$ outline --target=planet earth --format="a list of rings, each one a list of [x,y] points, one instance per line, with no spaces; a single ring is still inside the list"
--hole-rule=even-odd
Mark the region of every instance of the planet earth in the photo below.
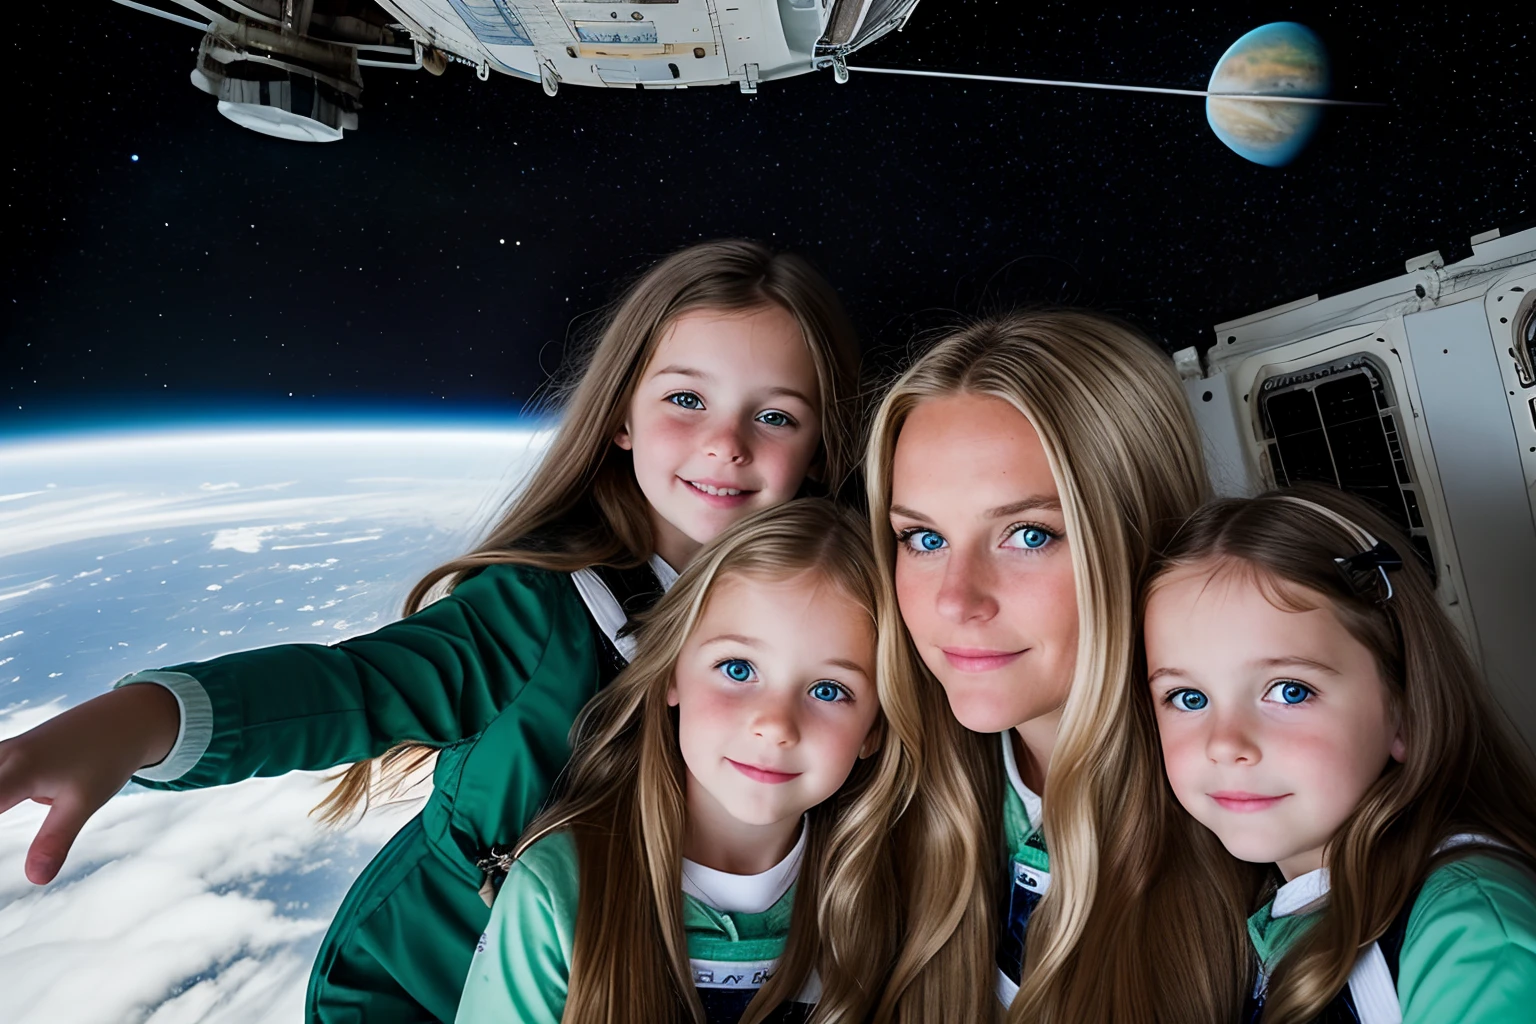
[[[468,549],[536,459],[547,436],[532,424],[362,429],[245,428],[0,440],[0,738],[10,737],[104,690],[127,673],[280,642],[335,642],[397,618],[411,583],[435,565]],[[188,793],[161,793],[130,784],[87,824],[58,880],[41,888],[23,878],[23,857],[47,809],[27,802],[0,816],[0,1018],[9,1023],[69,1021],[73,1024],[290,1023],[300,1019],[310,963],[337,904],[364,864],[424,801],[430,782],[340,831],[320,826],[308,813],[326,791],[326,773],[298,773]]]
[[[1239,98],[1246,95],[1324,98],[1330,90],[1331,78],[1327,54],[1321,40],[1308,28],[1292,21],[1264,25],[1240,37],[1218,61],[1206,90],[1210,93],[1239,94],[1233,97],[1211,95],[1207,99],[1208,122],[1219,139],[1237,154],[1257,164],[1276,167],[1290,163],[1303,149],[1316,130],[1323,110],[1320,105]]]

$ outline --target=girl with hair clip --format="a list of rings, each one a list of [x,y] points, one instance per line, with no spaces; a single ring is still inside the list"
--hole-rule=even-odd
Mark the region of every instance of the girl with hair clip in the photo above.
[[[333,646],[285,645],[129,676],[113,690],[0,745],[0,811],[30,797],[53,806],[28,855],[27,876],[40,884],[53,878],[84,821],[130,778],[155,788],[188,789],[356,761],[319,809],[334,824],[365,808],[371,793],[397,792],[404,777],[436,756],[433,791],[423,810],[388,843],[348,892],[320,949],[307,995],[307,1018],[321,1022],[451,1020],[503,859],[567,761],[569,729],[581,707],[621,668],[631,648],[621,630],[629,615],[649,605],[704,543],[752,512],[782,503],[808,487],[834,491],[851,468],[858,349],[846,317],[827,283],[801,259],[741,240],[695,244],[655,264],[620,299],[565,401],[560,425],[538,467],[479,548],[430,572],[410,593],[405,620]]]
[[[1162,796],[1134,794],[1171,808],[1167,788],[1190,817],[1171,811],[1166,828],[1204,834],[1183,841],[1203,854],[1170,870],[1171,897],[1212,884],[1202,868],[1220,857],[1216,840],[1238,861],[1270,866],[1272,898],[1246,922],[1258,973],[1243,1020],[1267,1024],[1311,1022],[1503,1024],[1529,1020],[1536,998],[1536,786],[1530,750],[1514,739],[1485,689],[1457,631],[1434,598],[1432,583],[1397,530],[1370,506],[1334,490],[1314,486],[1210,504],[1186,522],[1157,565],[1146,596],[1145,640],[1149,684],[1132,717],[1149,736],[1135,748],[1148,756],[1135,778],[1154,769],[1158,737],[1168,778]],[[1191,972],[1221,969],[1220,957],[1202,961],[1195,945]],[[1241,934],[1241,918],[1227,918],[1228,931]]]
[[[1134,734],[1115,714],[1134,679],[1136,584],[1159,539],[1159,524],[1182,520],[1206,498],[1208,487],[1195,428],[1169,360],[1128,325],[1094,313],[1068,310],[1022,313],[979,322],[942,340],[899,378],[875,415],[865,469],[881,579],[894,589],[882,610],[880,644],[882,703],[892,728],[918,767],[910,801],[894,832],[903,891],[905,940],[876,1016],[881,1022],[982,1021],[997,1018],[1055,1022],[1219,1019],[1240,982],[1223,978],[1213,988],[1175,983],[1153,989],[1150,1005],[1126,1003],[1119,982],[1141,970],[1165,982],[1225,891],[1160,911],[1165,945],[1149,954],[1091,916],[1095,907],[1134,920],[1154,879],[1153,864],[1136,855],[1154,808],[1126,798],[1132,773],[1143,763]],[[1241,935],[1222,948],[1220,934],[1201,954],[1240,966],[1248,953]]]
[[[898,913],[888,831],[906,768],[900,742],[885,743],[875,678],[876,570],[861,521],[823,500],[806,498],[759,514],[726,532],[699,556],[638,628],[636,658],[614,683],[590,702],[575,729],[574,752],[558,797],[522,838],[472,965],[457,1018],[461,1023],[500,1020],[537,1024],[619,1021],[674,1022],[865,1021],[897,943]]]

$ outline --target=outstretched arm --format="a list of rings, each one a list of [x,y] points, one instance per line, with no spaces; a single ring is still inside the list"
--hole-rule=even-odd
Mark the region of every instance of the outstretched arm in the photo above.
[[[403,740],[445,745],[475,734],[521,694],[532,678],[550,676],[550,686],[583,689],[594,669],[590,629],[579,599],[566,576],[517,566],[496,566],[465,582],[451,595],[410,618],[334,646],[286,645],[148,673],[0,745],[0,813],[28,798],[54,806],[28,855],[27,874],[36,883],[52,880],[84,822],[133,776],[154,788],[192,789],[299,769],[319,769],[372,756]]]
[[[38,885],[55,878],[74,840],[88,818],[125,785],[136,770],[161,761],[171,749],[178,732],[178,705],[169,691],[154,685],[129,685],[69,709],[21,735],[0,743],[0,814],[28,799],[51,807],[30,848],[24,868],[27,878]]]
[[[156,788],[196,788],[302,769],[314,770],[375,756],[403,740],[444,746],[480,732],[540,672],[589,664],[591,644],[586,614],[567,576],[519,566],[496,566],[461,584],[452,595],[399,622],[333,646],[287,645],[238,653],[207,662],[143,674],[149,682],[177,676],[206,702],[209,728],[187,728],[185,739],[204,748],[173,752],[176,774],[153,771],[139,780]],[[191,727],[200,701],[183,699]]]

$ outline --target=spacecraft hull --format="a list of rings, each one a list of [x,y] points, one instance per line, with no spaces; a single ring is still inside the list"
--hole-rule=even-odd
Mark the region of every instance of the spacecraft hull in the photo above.
[[[538,83],[552,97],[562,85],[638,89],[673,89],[734,84],[750,95],[763,83],[835,65],[842,82],[846,55],[904,24],[920,0],[632,0],[626,4],[595,0],[115,0],[123,5],[205,31],[193,85],[218,97],[220,112],[252,130],[297,141],[334,141],[358,125],[362,68],[424,69],[440,75],[451,62],[470,65],[484,81],[494,72]]]
[[[1536,653],[1529,638],[1536,615],[1536,232],[1535,228],[1516,232],[1489,231],[1473,237],[1471,256],[1449,264],[1436,252],[1409,259],[1401,276],[1331,295],[1316,295],[1215,326],[1215,343],[1202,353],[1190,348],[1175,354],[1218,492],[1241,495],[1300,480],[1322,480],[1371,500],[1398,521],[1436,576],[1437,594],[1479,660],[1500,703],[1530,743],[1536,744]]]

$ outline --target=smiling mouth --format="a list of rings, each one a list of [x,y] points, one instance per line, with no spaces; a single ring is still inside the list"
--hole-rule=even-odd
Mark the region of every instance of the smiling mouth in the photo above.
[[[688,481],[689,484],[696,489],[713,496],[738,496],[744,493],[743,490],[739,489],[724,487],[718,487],[705,483],[694,481]]]
[[[779,784],[786,783],[798,777],[802,773],[785,773],[738,762],[728,757],[724,758],[738,771],[754,781],[770,784]]]
[[[1209,797],[1225,810],[1241,813],[1262,811],[1273,807],[1292,793],[1269,796],[1238,791],[1223,791],[1208,794]]]
[[[681,478],[696,494],[709,500],[711,504],[724,505],[737,505],[748,500],[758,492],[753,490],[700,481],[688,480]]]
[[[953,647],[940,649],[951,666],[963,672],[984,672],[994,670],[1010,664],[1030,649],[1026,648],[1015,651],[1005,651],[989,649]]]

